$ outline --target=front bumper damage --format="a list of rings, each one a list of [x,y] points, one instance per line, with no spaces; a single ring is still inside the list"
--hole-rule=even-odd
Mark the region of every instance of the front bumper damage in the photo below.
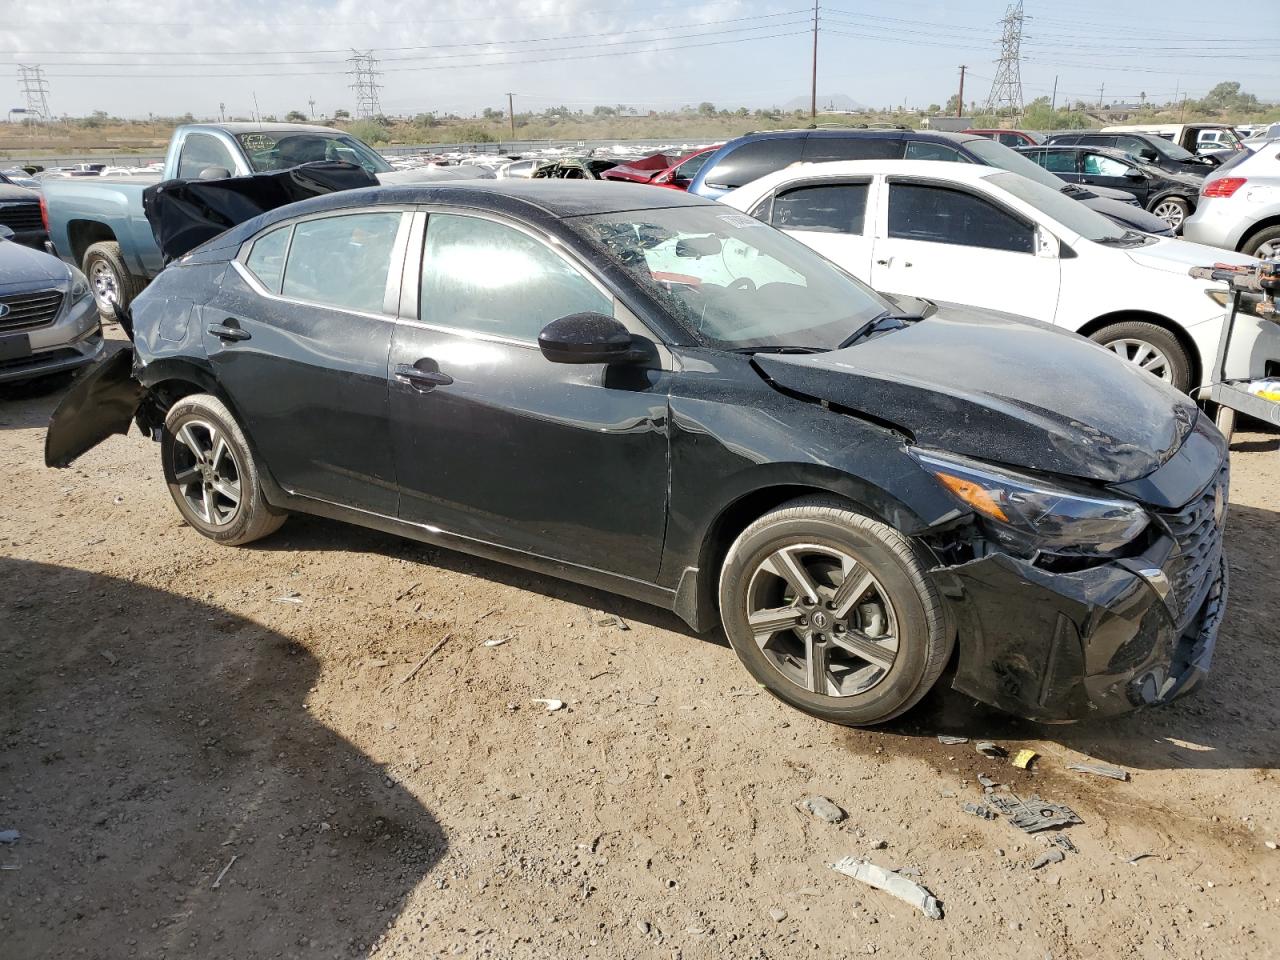
[[[1013,556],[997,554],[931,571],[948,602],[959,637],[960,653],[954,688],[979,700],[1033,720],[1057,722],[1112,716],[1167,702],[1192,690],[1208,670],[1227,600],[1227,570],[1219,539],[1203,581],[1189,597],[1176,597],[1161,569],[1169,562],[1173,544],[1167,539],[1143,556],[1071,573],[1052,573]]]

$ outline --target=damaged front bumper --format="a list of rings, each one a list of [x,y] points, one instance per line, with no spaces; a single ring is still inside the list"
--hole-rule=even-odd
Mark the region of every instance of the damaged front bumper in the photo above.
[[[955,566],[935,568],[933,575],[948,602],[959,637],[959,663],[953,686],[962,693],[1029,719],[1058,722],[1116,715],[1169,701],[1192,690],[1208,670],[1227,599],[1227,570],[1219,532],[1210,555],[1205,558],[1203,580],[1186,596],[1177,596],[1164,569],[1176,565],[1176,548],[1168,539],[1144,556],[1070,573],[1054,573],[1007,554],[995,554]]]

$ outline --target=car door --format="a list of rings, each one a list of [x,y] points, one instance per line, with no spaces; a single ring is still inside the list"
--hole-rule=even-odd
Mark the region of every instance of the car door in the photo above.
[[[1093,152],[1084,152],[1081,157],[1081,182],[1087,185],[1095,185],[1130,192],[1145,207],[1147,203],[1151,185],[1149,179],[1136,166],[1116,158]]]
[[[1048,149],[1028,152],[1027,156],[1043,168],[1068,183],[1081,183],[1083,179],[1080,167],[1080,155],[1078,151],[1065,149]]]
[[[871,178],[852,178],[788,186],[778,190],[772,199],[768,222],[799,240],[865,282],[869,282],[873,241],[867,215],[872,187]]]
[[[225,276],[218,295],[198,309],[206,352],[255,449],[279,484],[293,493],[394,517],[398,500],[388,421],[387,366],[411,213],[379,208],[313,216],[270,230],[246,245]]]
[[[392,344],[390,402],[396,466],[402,493],[400,517],[465,537],[645,580],[655,579],[660,563],[667,509],[669,362],[617,365],[552,363],[538,350],[537,335],[549,321],[585,311],[616,315],[638,336],[647,333],[572,256],[540,234],[514,223],[474,213],[435,211],[418,217],[420,242],[410,241],[421,277],[406,279],[405,302]]]
[[[983,307],[1050,322],[1055,319],[1060,283],[1060,264],[1052,249],[1057,243],[1042,242],[1035,225],[973,190],[903,178],[889,178],[886,202],[874,245],[871,286],[880,291]]]

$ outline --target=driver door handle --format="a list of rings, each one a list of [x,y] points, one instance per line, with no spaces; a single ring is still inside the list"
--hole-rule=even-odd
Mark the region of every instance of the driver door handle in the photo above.
[[[454,382],[452,377],[434,368],[437,364],[428,358],[423,358],[415,364],[397,364],[394,371],[396,378],[409,384],[416,389],[425,392],[433,389],[438,386],[447,386]]]
[[[222,324],[212,324],[207,328],[209,333],[226,342],[237,342],[251,339],[251,334],[247,331],[242,329],[234,318],[228,318]]]

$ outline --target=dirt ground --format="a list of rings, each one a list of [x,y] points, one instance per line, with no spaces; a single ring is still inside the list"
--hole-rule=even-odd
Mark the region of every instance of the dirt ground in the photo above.
[[[42,466],[44,426],[58,394],[12,388],[0,395],[0,826],[22,836],[0,850],[0,954],[5,958],[497,957],[502,958],[898,957],[1263,959],[1280,951],[1280,834],[1280,660],[1277,656],[1280,434],[1244,432],[1236,441],[1228,540],[1233,592],[1212,675],[1201,693],[1174,706],[1106,724],[1046,727],[1011,720],[942,688],[893,726],[865,732],[837,728],[793,712],[754,687],[721,636],[697,637],[668,613],[540,576],[327,521],[294,516],[276,536],[246,549],[219,548],[182,524],[162,482],[156,446],[136,434],[111,440],[65,472]],[[1048,840],[961,812],[963,802],[981,799],[980,772],[1018,792],[1068,804],[1085,821],[1065,831],[1079,851],[1032,871]],[[828,867],[850,853],[889,868],[915,868],[946,911],[937,921]],[[1042,755],[1030,773],[937,740],[938,733],[988,738]],[[1129,783],[1091,777],[1066,769],[1089,756],[1132,771]],[[845,822],[830,825],[795,807],[815,793],[848,811]],[[559,698],[567,707],[548,713],[534,698]]]

